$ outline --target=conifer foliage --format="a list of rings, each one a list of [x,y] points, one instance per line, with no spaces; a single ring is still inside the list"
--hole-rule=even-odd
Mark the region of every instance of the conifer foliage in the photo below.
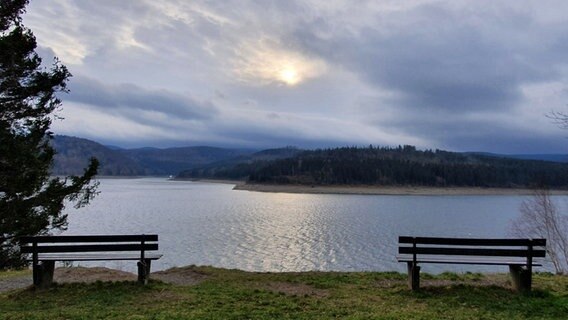
[[[21,17],[29,0],[1,0],[0,5],[0,269],[15,267],[24,264],[18,245],[18,237],[25,235],[45,234],[51,230],[66,228],[67,216],[61,212],[69,200],[77,207],[86,205],[96,193],[97,182],[90,181],[97,173],[98,162],[92,158],[83,175],[63,178],[51,177],[49,173],[55,150],[49,145],[52,138],[51,125],[62,102],[55,94],[66,91],[66,82],[71,75],[65,66],[56,59],[50,67],[45,67],[35,50],[37,46],[35,36],[22,23]]]

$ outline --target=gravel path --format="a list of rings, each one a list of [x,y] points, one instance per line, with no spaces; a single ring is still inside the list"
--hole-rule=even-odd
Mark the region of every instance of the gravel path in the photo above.
[[[19,276],[6,279],[0,279],[0,293],[6,292],[15,289],[19,289],[27,287],[31,285],[33,281],[32,280],[31,275],[25,275],[23,276]]]

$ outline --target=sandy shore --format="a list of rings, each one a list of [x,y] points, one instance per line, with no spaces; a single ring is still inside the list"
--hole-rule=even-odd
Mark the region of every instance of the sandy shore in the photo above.
[[[195,179],[174,179],[209,183],[218,183],[235,185],[234,190],[259,192],[282,193],[319,194],[346,194],[369,195],[424,195],[428,196],[463,195],[531,195],[535,192],[531,189],[511,188],[487,188],[465,187],[444,188],[442,187],[398,186],[352,186],[348,185],[336,186],[319,186],[297,185],[280,185],[258,184],[250,184],[240,180]],[[550,190],[550,195],[568,195],[568,190]]]
[[[242,190],[260,192],[289,193],[324,194],[348,194],[371,195],[432,195],[430,196],[440,195],[533,195],[533,190],[529,189],[487,188],[460,187],[456,188],[420,187],[388,186],[314,186],[292,185],[276,185],[250,184],[240,183],[235,186],[234,190]],[[551,195],[568,195],[568,190],[552,190]]]

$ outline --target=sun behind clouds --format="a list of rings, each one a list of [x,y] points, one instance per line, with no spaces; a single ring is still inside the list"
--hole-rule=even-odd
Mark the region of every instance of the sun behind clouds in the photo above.
[[[267,41],[259,41],[242,45],[236,52],[237,57],[234,61],[234,67],[233,72],[237,79],[250,85],[258,85],[281,84],[288,86],[295,86],[300,84],[305,81],[321,76],[327,69],[325,63],[321,60],[306,56],[298,52],[282,49],[278,43]]]
[[[302,80],[296,69],[292,67],[286,67],[280,72],[279,76],[280,80],[286,84],[292,86],[297,84],[298,83]]]

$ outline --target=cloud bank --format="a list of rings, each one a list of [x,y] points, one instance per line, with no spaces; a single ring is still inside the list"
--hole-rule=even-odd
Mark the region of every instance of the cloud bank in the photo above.
[[[123,146],[170,146],[205,144],[229,147],[273,147],[287,145],[307,147],[414,144],[421,148],[435,148],[468,151],[474,150],[509,153],[567,152],[566,134],[544,116],[552,110],[564,111],[568,102],[568,34],[564,31],[568,21],[568,4],[563,1],[517,1],[513,2],[457,1],[252,1],[86,1],[54,0],[31,2],[23,22],[36,34],[42,52],[58,56],[71,69],[70,95],[62,96],[64,121],[55,123],[56,133],[76,135]]]

